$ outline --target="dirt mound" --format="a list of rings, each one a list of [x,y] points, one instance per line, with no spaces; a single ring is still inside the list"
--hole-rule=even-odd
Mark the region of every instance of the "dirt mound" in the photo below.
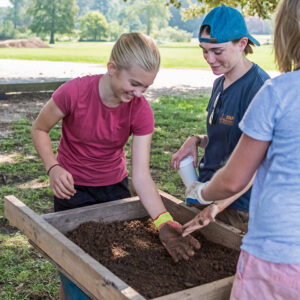
[[[37,38],[32,38],[28,39],[23,39],[5,40],[0,42],[0,48],[49,48],[50,46],[43,42],[41,39]]]

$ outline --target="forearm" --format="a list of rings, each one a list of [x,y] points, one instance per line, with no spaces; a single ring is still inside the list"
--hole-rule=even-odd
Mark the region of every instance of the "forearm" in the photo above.
[[[201,194],[203,198],[207,201],[217,201],[218,208],[222,211],[223,210],[236,200],[242,195],[249,190],[253,183],[256,174],[255,172],[253,176],[246,186],[241,186],[243,185],[238,186],[234,185],[234,183],[225,168],[223,168],[217,172],[209,184],[203,189]],[[229,180],[223,180],[227,178]]]
[[[228,198],[221,200],[217,201],[215,204],[217,205],[218,209],[218,213],[219,213],[225,209],[235,201],[239,198],[250,189],[253,184],[253,183],[255,176],[255,174],[253,177],[246,187],[239,192]]]
[[[149,173],[149,175],[133,176],[132,181],[133,179],[133,185],[137,193],[137,194],[140,198],[143,205],[149,214],[153,219],[157,217],[160,214],[166,211],[166,209],[163,203],[159,194],[156,186],[150,175]]]
[[[216,172],[212,179],[207,186],[205,186],[201,192],[201,194],[204,200],[209,201],[214,201],[223,200],[233,196],[237,193],[242,191],[243,187],[240,188],[240,190],[236,190],[233,186],[231,179],[230,174],[226,174],[226,170],[224,167],[217,172]]]
[[[31,129],[31,134],[34,145],[37,152],[41,158],[46,170],[47,170],[53,165],[58,162],[57,161],[56,157],[53,152],[50,138],[48,133],[44,131],[36,129],[33,125],[32,131]]]

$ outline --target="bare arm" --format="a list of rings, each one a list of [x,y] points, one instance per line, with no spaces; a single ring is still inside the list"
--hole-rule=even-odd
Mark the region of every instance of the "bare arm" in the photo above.
[[[255,140],[244,134],[240,137],[240,140],[232,154],[226,165],[215,174],[210,182],[202,191],[202,197],[208,201],[215,201],[224,199],[224,197],[228,198],[242,191],[249,183],[254,176],[257,169],[264,159],[268,148],[271,142]]]
[[[270,142],[255,140],[244,134],[243,134],[241,138],[226,165],[216,173],[208,184],[208,185],[203,188],[201,194],[204,200],[209,201],[216,201],[216,203],[209,206],[202,211],[194,218],[183,226],[184,230],[183,237],[209,224],[219,212],[223,210],[237,199],[250,188],[253,182],[255,175],[257,169],[265,157]],[[225,200],[224,197],[228,197]]]
[[[211,222],[214,222],[217,215],[218,214],[226,208],[236,200],[243,194],[252,186],[255,176],[255,174],[248,184],[243,190],[236,194],[226,199],[218,201],[206,207],[202,210],[190,221],[183,225],[184,231],[182,235],[185,236],[193,232],[198,229],[202,228],[206,226]]]
[[[166,211],[166,209],[161,199],[157,189],[151,177],[149,165],[150,156],[151,134],[143,136],[133,136],[132,147],[132,178],[133,184],[145,208],[153,219],[162,213]],[[183,259],[188,260],[190,256],[194,256],[194,249],[199,249],[200,245],[198,241],[191,236],[182,237],[182,226],[176,222],[172,221],[167,221],[158,227],[159,233],[159,237],[162,243],[175,262],[183,258]]]
[[[49,131],[65,116],[60,110],[52,99],[50,99],[41,111],[34,123],[31,130],[31,134],[34,145],[38,153],[42,160],[46,170],[49,170],[50,167],[58,163],[52,149],[51,141],[49,135]],[[55,196],[59,198],[66,198],[68,199],[75,193],[73,180],[72,175],[60,166],[56,166],[55,168],[52,168],[49,174],[50,178],[50,185],[53,191]]]
[[[218,213],[219,213],[225,209],[235,201],[242,195],[248,191],[251,187],[253,184],[253,182],[256,174],[256,172],[250,181],[245,188],[244,188],[239,192],[228,198],[221,200],[218,201],[214,204],[216,205],[218,209]]]
[[[152,179],[149,166],[150,160],[150,150],[152,134],[143,136],[133,136],[132,147],[132,179],[134,187],[142,202],[145,208],[149,214],[152,218],[156,218],[160,214],[166,210],[166,209],[161,199],[155,184]]]
[[[57,162],[56,158],[53,152],[49,135],[50,130],[64,117],[63,113],[61,112],[52,99],[50,99],[40,112],[37,118],[34,122],[31,130],[31,134],[34,145],[36,149],[42,160],[46,170],[47,170],[53,165]]]

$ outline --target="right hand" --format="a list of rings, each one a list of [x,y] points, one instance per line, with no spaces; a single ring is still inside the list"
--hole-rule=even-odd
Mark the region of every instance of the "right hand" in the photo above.
[[[171,168],[177,169],[178,171],[181,160],[188,156],[192,156],[194,160],[193,164],[195,168],[196,166],[197,168],[198,161],[197,163],[198,157],[198,153],[197,138],[193,136],[188,138],[177,152],[172,156],[171,161]]]
[[[54,194],[57,198],[64,199],[68,199],[76,193],[76,191],[74,187],[74,183],[72,175],[66,170],[60,166],[58,165],[50,171],[49,175],[50,179],[50,186]]]
[[[159,237],[162,243],[174,261],[177,262],[182,259],[187,260],[195,254],[195,250],[201,247],[200,243],[193,237],[189,235],[182,237],[182,230],[183,232],[182,226],[176,222],[169,221],[161,225],[159,229]]]
[[[214,222],[215,220],[216,215],[220,212],[220,210],[217,204],[213,203],[206,207],[190,221],[183,225],[183,231],[182,236],[184,237],[190,234],[195,231],[195,230],[200,229],[206,226],[211,222]]]

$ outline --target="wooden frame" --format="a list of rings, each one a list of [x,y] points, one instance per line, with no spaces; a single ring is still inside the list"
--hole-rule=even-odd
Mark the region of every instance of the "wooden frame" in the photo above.
[[[0,94],[3,94],[11,92],[22,92],[47,91],[51,91],[55,90],[61,85],[66,82],[64,81],[53,81],[51,82],[43,82],[25,83],[5,84],[0,84]]]
[[[4,213],[12,225],[20,229],[44,255],[58,266],[58,268],[93,299],[128,300],[144,300],[145,298],[68,239],[64,234],[86,221],[101,221],[105,223],[128,220],[148,216],[138,197],[134,197],[62,212],[52,213],[40,216],[35,213],[17,198],[13,196],[5,196]],[[216,300],[227,300],[229,296],[234,276],[182,291],[157,298],[152,300],[193,300],[197,299]],[[236,229],[219,222],[215,222],[201,230],[204,236],[209,240],[237,250],[241,244],[242,234]],[[159,191],[166,207],[177,221],[183,223],[194,217],[196,213],[195,209],[185,206],[183,202],[165,192]]]

